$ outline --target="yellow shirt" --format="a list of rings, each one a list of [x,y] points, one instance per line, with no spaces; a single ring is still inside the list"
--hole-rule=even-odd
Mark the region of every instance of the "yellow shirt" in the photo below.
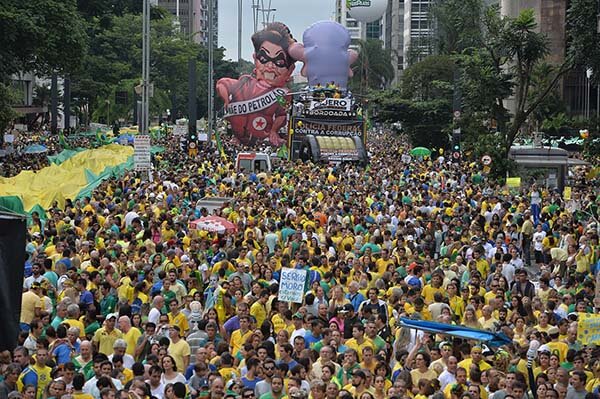
[[[434,302],[434,294],[438,292],[442,293],[444,296],[445,292],[445,291],[443,287],[436,288],[432,286],[428,284],[424,286],[422,295],[423,295],[425,303],[428,305]]]
[[[35,316],[35,308],[42,308],[42,303],[40,297],[32,291],[28,291],[22,294],[22,305],[21,309],[20,322],[28,324],[31,323]]]
[[[240,329],[236,329],[231,335],[230,340],[231,353],[234,357],[240,351],[247,338],[248,338],[252,335],[252,331],[250,330],[243,334]]]
[[[69,327],[76,327],[79,329],[80,333],[80,338],[83,339],[85,338],[85,328],[84,324],[80,320],[72,319],[66,319],[62,322],[69,325]],[[111,350],[107,355],[111,353],[112,353],[112,348],[111,346]]]
[[[177,368],[177,370],[183,374],[186,366],[184,358],[191,356],[191,350],[189,345],[184,339],[180,339],[177,343],[171,342],[168,349],[169,354],[174,358]]]
[[[473,363],[473,359],[471,358],[467,358],[458,363],[458,367],[462,367],[466,370],[467,376],[468,379],[470,375],[470,367]],[[492,367],[488,363],[483,360],[481,360],[478,365],[480,369],[480,371],[484,371],[489,369]]]
[[[371,339],[365,337],[364,343],[360,344],[359,344],[355,338],[348,339],[345,343],[346,347],[354,349],[356,351],[358,355],[359,361],[362,361],[362,349],[365,347],[369,346],[374,350],[375,350],[375,346],[372,341]]]
[[[52,371],[52,368],[45,366],[39,367],[36,363],[27,367],[20,375],[17,381],[17,387],[19,392],[23,392],[24,385],[30,381],[30,374],[33,373],[37,376],[37,394],[36,398],[41,399],[44,397],[44,393],[46,386],[50,383],[52,379],[51,375]]]
[[[271,321],[273,325],[274,330],[276,334],[280,332],[281,330],[286,329],[286,325],[285,318],[281,315],[278,313],[271,318]]]
[[[250,315],[254,317],[256,320],[256,325],[260,327],[266,318],[267,317],[267,313],[264,305],[262,304],[258,301],[255,301],[250,308]]]
[[[184,314],[180,312],[175,316],[170,312],[168,313],[169,323],[171,325],[175,325],[179,327],[180,329],[181,335],[186,335],[189,330],[189,324]]]
[[[118,339],[123,338],[123,335],[121,331],[117,329],[113,329],[109,334],[106,330],[104,326],[103,328],[98,329],[92,338],[92,342],[98,344],[98,351],[108,356],[113,353],[113,346],[114,342]]]
[[[138,328],[132,327],[128,332],[123,335],[123,339],[125,340],[127,344],[126,353],[130,355],[134,356],[135,350],[137,343],[138,338],[142,335],[142,334]]]
[[[545,345],[549,347],[552,354],[556,354],[559,356],[559,360],[561,363],[566,361],[566,355],[568,351],[568,346],[566,343],[558,341],[554,342],[553,340]]]

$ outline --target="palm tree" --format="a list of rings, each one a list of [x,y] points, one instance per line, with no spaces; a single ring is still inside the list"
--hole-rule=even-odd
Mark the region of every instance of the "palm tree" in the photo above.
[[[365,95],[368,90],[380,90],[388,87],[394,76],[394,69],[392,63],[390,52],[382,47],[382,41],[369,38],[368,41],[359,41],[359,55],[357,60],[352,66],[353,76],[350,82],[350,87],[353,92]]]

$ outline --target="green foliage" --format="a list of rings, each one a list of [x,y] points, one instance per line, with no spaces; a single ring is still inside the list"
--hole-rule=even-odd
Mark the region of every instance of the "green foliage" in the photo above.
[[[471,48],[476,48],[482,45],[482,30],[483,3],[479,0],[436,0],[432,9],[432,14],[436,21],[437,25],[437,45],[439,54],[448,54],[461,53],[465,50]]]
[[[438,99],[423,101],[416,101],[404,98],[397,88],[371,93],[370,98],[377,110],[376,119],[383,122],[390,123],[400,122],[402,126],[402,131],[407,134],[413,146],[422,146],[430,148],[437,147],[446,147],[448,143],[448,134],[444,130],[452,119],[451,101]]]
[[[19,115],[12,109],[12,105],[16,100],[16,96],[14,92],[10,87],[0,83],[0,132],[4,132],[10,125],[12,120]]]
[[[0,6],[0,74],[0,80],[5,81],[12,73],[34,71],[38,73],[47,74],[54,71],[61,73],[68,73],[78,69],[86,51],[87,44],[84,20],[78,12],[75,0],[3,0]]]
[[[598,4],[597,0],[572,0],[567,11],[567,40],[569,44],[567,51],[567,58],[575,65],[590,68],[594,71],[600,71],[600,35],[597,31],[597,26]],[[595,72],[592,78],[595,85],[600,81],[600,74]]]
[[[424,100],[429,100],[437,98],[442,98],[451,99],[452,95],[454,72],[456,68],[454,60],[451,56],[445,55],[431,56],[422,61],[412,65],[404,71],[401,82],[402,94],[405,98],[410,98]]]
[[[359,55],[357,61],[352,65],[353,77],[350,79],[349,86],[353,92],[365,95],[370,90],[379,90],[388,86],[394,76],[394,71],[389,51],[385,50],[379,40],[371,39],[359,42]]]

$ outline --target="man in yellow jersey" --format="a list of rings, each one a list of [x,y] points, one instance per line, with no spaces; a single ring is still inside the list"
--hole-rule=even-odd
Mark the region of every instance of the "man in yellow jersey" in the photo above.
[[[103,327],[97,330],[92,339],[92,342],[96,350],[97,351],[106,355],[106,356],[110,355],[113,351],[113,345],[116,340],[122,338],[123,336],[122,332],[115,328],[116,321],[117,317],[117,313],[112,313],[107,316]]]

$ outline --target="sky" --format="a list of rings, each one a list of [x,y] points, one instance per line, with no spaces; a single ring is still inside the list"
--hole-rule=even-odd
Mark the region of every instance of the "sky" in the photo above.
[[[274,15],[276,21],[283,22],[289,27],[292,34],[297,40],[301,41],[303,31],[316,21],[333,19],[335,10],[335,0],[260,0],[267,9],[270,2],[275,11],[271,13],[271,21]],[[225,58],[237,61],[238,47],[238,0],[218,0],[219,20],[218,41],[220,46],[226,48]],[[254,32],[253,11],[252,6],[253,0],[242,0],[242,58],[251,62],[253,50],[250,38]],[[259,17],[259,25],[263,19]]]

